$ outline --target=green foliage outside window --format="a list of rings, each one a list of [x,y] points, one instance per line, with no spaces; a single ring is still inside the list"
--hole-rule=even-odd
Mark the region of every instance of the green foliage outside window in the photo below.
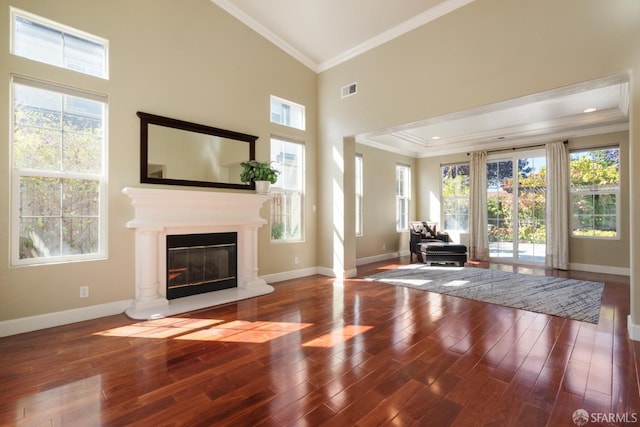
[[[618,234],[617,219],[617,193],[619,189],[619,148],[605,149],[571,153],[570,166],[571,198],[572,210],[572,235],[577,236],[602,237],[614,237]]]
[[[32,87],[15,84],[14,89],[15,97],[12,148],[13,168],[19,183],[18,204],[18,259],[39,258],[85,254],[99,253],[100,231],[100,179],[102,172],[103,128],[102,119],[103,103]]]

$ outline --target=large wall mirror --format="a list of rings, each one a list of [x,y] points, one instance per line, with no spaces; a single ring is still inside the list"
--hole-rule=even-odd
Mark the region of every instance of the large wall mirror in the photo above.
[[[137,114],[140,119],[141,153],[141,183],[147,183],[228,188],[248,190],[256,189],[254,183],[248,184],[240,182],[241,162],[255,159],[255,144],[257,136],[250,135],[146,113],[138,112]]]

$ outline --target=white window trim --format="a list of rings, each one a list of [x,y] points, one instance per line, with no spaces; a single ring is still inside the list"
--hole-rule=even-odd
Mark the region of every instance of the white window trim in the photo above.
[[[306,145],[304,141],[290,137],[274,134],[272,134],[270,138],[270,146],[273,139],[303,146],[302,173],[302,187],[300,191],[301,204],[300,221],[300,238],[291,238],[273,239],[270,232],[270,242],[273,244],[281,244],[300,243],[305,242],[306,236],[305,232],[306,228],[305,202],[306,196]],[[295,192],[297,190],[285,189],[272,185],[272,188],[284,193]],[[271,230],[272,224],[272,216],[270,212],[269,219],[269,227]]]
[[[108,236],[107,221],[108,143],[108,97],[104,95],[100,96],[95,93],[80,90],[13,75],[11,76],[10,93],[11,104],[10,113],[11,117],[9,153],[11,174],[11,210],[10,251],[11,266],[45,265],[78,261],[107,259]],[[104,130],[102,153],[102,174],[95,174],[67,173],[52,171],[33,171],[13,168],[13,150],[15,130],[14,125],[15,121],[14,88],[16,84],[29,86],[56,92],[76,97],[80,97],[104,103]],[[19,254],[20,233],[19,229],[20,219],[19,215],[20,203],[20,193],[19,180],[20,176],[33,176],[96,179],[99,183],[99,243],[97,252],[89,254],[68,255],[20,259]]]
[[[398,167],[402,167],[408,169],[409,176],[407,181],[406,196],[401,196],[396,193],[396,232],[408,232],[408,227],[410,218],[411,200],[411,177],[412,173],[410,165],[400,163],[396,163],[395,170],[395,184],[397,187],[397,173]],[[406,227],[402,228],[398,227],[398,223],[400,218],[399,205],[399,200],[406,200],[407,205],[406,220]]]
[[[364,164],[363,155],[357,152],[355,156],[355,161],[360,163],[360,174],[359,181],[357,178],[355,182],[361,184],[358,186],[356,186],[355,191],[356,199],[360,201],[358,212],[356,212],[356,218],[360,217],[360,221],[355,223],[355,235],[359,237],[364,235],[364,168]],[[356,171],[357,174],[357,168]]]
[[[99,44],[104,46],[104,76],[97,76],[90,74],[84,73],[65,67],[56,67],[82,74],[107,80],[109,79],[109,44],[108,40],[69,26],[57,22],[31,13],[11,6],[10,9],[10,54],[15,55],[14,22],[16,17],[20,17],[47,27]],[[41,63],[43,62],[27,58],[27,59]],[[55,66],[48,63],[47,65]]]
[[[594,190],[594,191],[577,192],[572,190],[572,185],[569,186],[569,195],[571,207],[571,217],[570,221],[572,221],[573,213],[573,205],[571,201],[572,196],[576,194],[587,195],[603,195],[614,194],[616,197],[616,234],[612,236],[582,235],[576,235],[571,224],[570,225],[570,237],[577,239],[617,240],[621,240],[620,225],[620,178],[616,190],[606,192]],[[597,151],[602,151],[610,149],[618,149],[620,154],[620,147],[616,145],[614,146],[609,146],[586,148],[571,150],[569,156],[573,153],[581,153]],[[621,162],[618,163],[619,171],[619,177],[623,176],[621,169],[622,167]]]
[[[270,106],[273,99],[285,105],[299,107],[302,112],[301,127],[297,127],[272,121],[271,116],[272,114],[271,107],[269,108],[270,112],[269,117],[271,123],[293,129],[297,129],[302,131],[306,131],[306,108],[304,105],[296,103],[274,95],[270,95]]]
[[[441,218],[442,230],[445,231],[468,232],[468,229],[445,229],[444,226],[446,224],[444,208],[444,203],[445,199],[449,199],[457,201],[461,200],[466,201],[470,204],[470,194],[467,196],[444,196],[444,185],[442,173],[444,167],[449,167],[449,168],[461,166],[466,166],[470,167],[470,163],[458,163],[442,164],[440,167],[440,200],[442,201]]]

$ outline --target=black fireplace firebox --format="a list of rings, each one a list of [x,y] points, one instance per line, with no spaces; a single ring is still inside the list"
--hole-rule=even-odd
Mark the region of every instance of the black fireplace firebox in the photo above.
[[[237,232],[226,232],[224,233],[188,234],[180,235],[167,235],[167,300],[230,288],[237,287]]]

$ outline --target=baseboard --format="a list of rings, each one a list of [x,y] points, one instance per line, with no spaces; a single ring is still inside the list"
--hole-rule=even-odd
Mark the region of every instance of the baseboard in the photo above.
[[[336,271],[327,267],[319,267],[311,268],[304,270],[296,270],[296,271],[280,273],[266,276],[260,276],[263,278],[269,283],[303,277],[315,274],[323,275],[329,277],[333,277],[350,278],[357,277],[357,268],[355,268],[343,271]],[[303,274],[295,274],[299,272]]]
[[[357,277],[358,273],[357,272],[357,268],[353,268],[353,269],[346,270],[344,273],[343,278],[345,278],[345,279]]]
[[[627,325],[629,336],[629,338],[635,341],[640,341],[640,325],[636,324],[635,325],[632,321],[631,315],[628,315],[627,321]]]
[[[609,266],[588,264],[574,263],[570,263],[569,268],[571,270],[584,271],[589,272],[609,274],[626,276],[630,276],[630,268],[616,267]]]
[[[358,266],[376,262],[384,261],[390,259],[396,258],[400,256],[408,256],[410,251],[406,251],[406,255],[402,252],[391,252],[363,258],[356,259],[356,266]]]
[[[343,271],[337,271],[327,267],[316,267],[316,274],[324,275],[324,276],[336,278],[338,277],[345,278],[352,278],[357,276],[357,268],[355,268]]]
[[[333,269],[326,267],[322,267],[318,266],[320,267],[316,267],[317,271],[317,274],[320,274],[329,277],[336,277],[336,274]]]
[[[304,277],[313,275],[318,274],[324,274],[320,272],[318,267],[312,267],[308,268],[300,269],[260,276],[263,279],[268,283],[272,283]]]
[[[0,321],[0,337],[8,336],[58,326],[89,320],[112,315],[122,313],[132,304],[132,300],[123,300],[114,302],[85,307],[63,311],[2,321]]]

